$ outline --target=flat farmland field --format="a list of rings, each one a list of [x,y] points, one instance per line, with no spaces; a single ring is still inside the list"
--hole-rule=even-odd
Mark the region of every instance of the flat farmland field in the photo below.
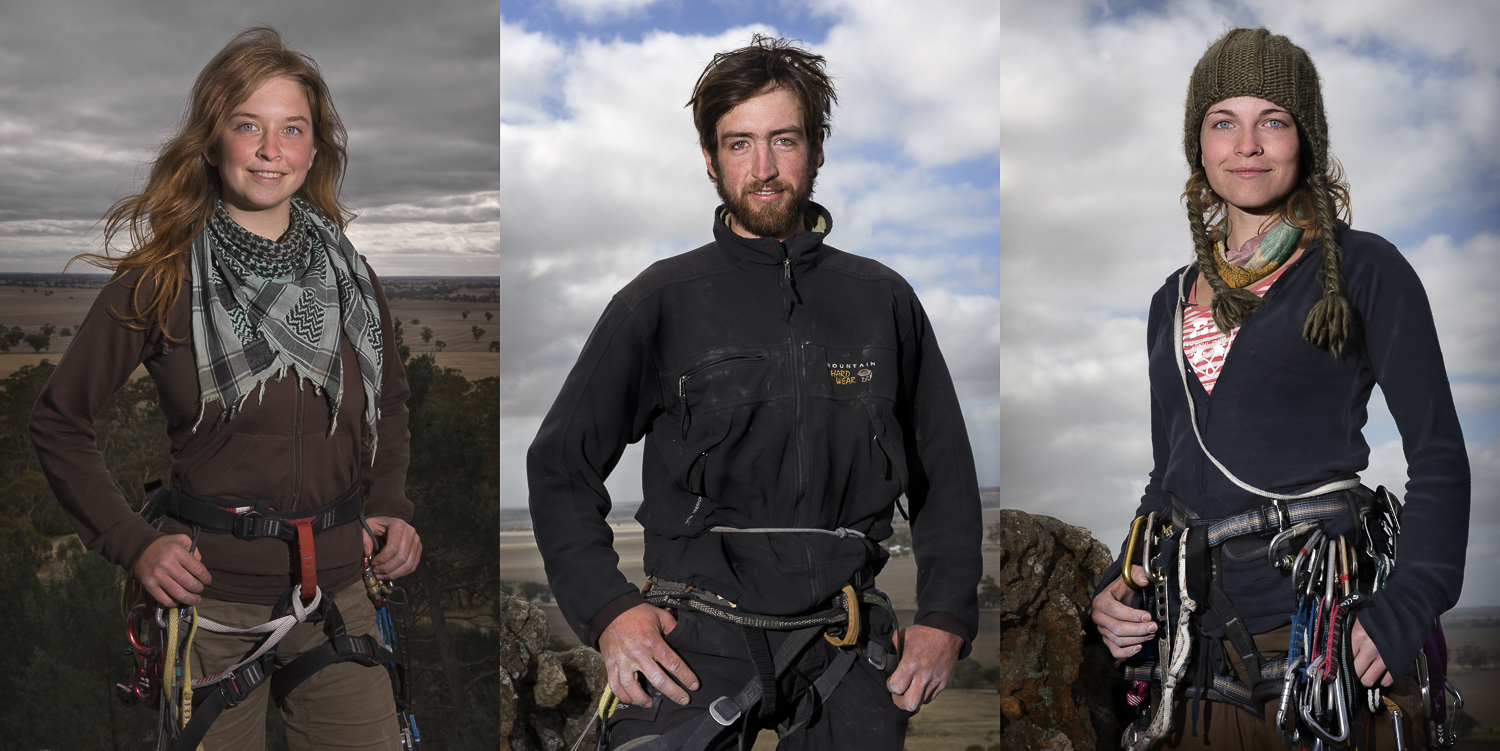
[[[393,316],[402,321],[404,341],[414,355],[433,353],[438,365],[460,370],[470,381],[499,375],[499,354],[489,349],[491,342],[499,339],[498,303],[396,298],[388,300]],[[29,286],[13,283],[0,285],[0,325],[7,329],[17,325],[29,334],[38,332],[44,324],[50,324],[57,329],[47,347],[38,353],[22,342],[9,352],[0,352],[0,377],[6,376],[25,366],[36,365],[45,359],[55,363],[68,351],[72,338],[60,335],[63,328],[71,332],[81,324],[99,292],[99,288]],[[420,336],[424,327],[433,330],[430,342],[423,342]],[[142,367],[131,378],[147,375]],[[481,329],[478,337],[474,337],[474,327]],[[445,343],[439,352],[437,342]]]

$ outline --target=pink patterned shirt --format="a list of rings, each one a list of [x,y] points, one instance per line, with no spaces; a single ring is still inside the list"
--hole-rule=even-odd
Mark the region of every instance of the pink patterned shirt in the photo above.
[[[1189,289],[1187,304],[1184,309],[1182,328],[1184,355],[1207,393],[1211,394],[1229,351],[1239,330],[1237,326],[1226,335],[1214,324],[1209,306],[1196,304],[1196,283]],[[1290,264],[1284,263],[1277,270],[1250,286],[1249,290],[1258,296],[1263,296]]]

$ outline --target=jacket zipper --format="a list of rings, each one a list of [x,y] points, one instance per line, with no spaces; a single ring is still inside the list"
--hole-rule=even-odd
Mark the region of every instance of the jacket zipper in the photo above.
[[[794,495],[793,526],[804,526],[807,522],[802,517],[802,502],[806,489],[806,450],[803,421],[806,384],[801,352],[795,324],[792,320],[792,286],[793,280],[790,253],[782,242],[784,257],[783,263],[782,288],[785,305],[785,319],[789,332],[789,345],[794,387],[794,423],[796,450],[796,486]],[[810,569],[812,562],[809,555]]]
[[[736,355],[712,362],[689,372],[679,377],[679,401],[682,412],[681,429],[681,438],[686,440],[690,423],[690,417],[686,394],[686,383],[695,376],[711,369],[733,365],[737,365],[766,359],[766,354],[758,355]]]

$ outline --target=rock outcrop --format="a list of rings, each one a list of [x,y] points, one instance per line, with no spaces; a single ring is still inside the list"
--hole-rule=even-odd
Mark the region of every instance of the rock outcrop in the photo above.
[[[1049,749],[1053,751],[1091,751],[1115,748],[1118,734],[1111,697],[1114,661],[1093,627],[1089,612],[1095,584],[1113,559],[1107,547],[1093,538],[1088,530],[1048,517],[1008,509],[1001,512],[1001,604],[1000,693],[1002,700],[1002,748]]]
[[[501,594],[500,610],[500,751],[565,751],[585,730],[599,696],[607,684],[602,657],[593,649],[577,647],[565,652],[549,651],[549,626],[542,611],[528,602]]]

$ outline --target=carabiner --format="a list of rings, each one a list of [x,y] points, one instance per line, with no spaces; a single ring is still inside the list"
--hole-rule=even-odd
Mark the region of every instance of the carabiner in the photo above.
[[[1289,664],[1285,675],[1280,704],[1276,719],[1276,725],[1278,736],[1286,748],[1299,748],[1300,734],[1296,726],[1295,713],[1293,716],[1292,731],[1289,737],[1286,732],[1286,723],[1287,707],[1296,702],[1294,685],[1297,679],[1297,670],[1303,661],[1302,655],[1297,655]]]

